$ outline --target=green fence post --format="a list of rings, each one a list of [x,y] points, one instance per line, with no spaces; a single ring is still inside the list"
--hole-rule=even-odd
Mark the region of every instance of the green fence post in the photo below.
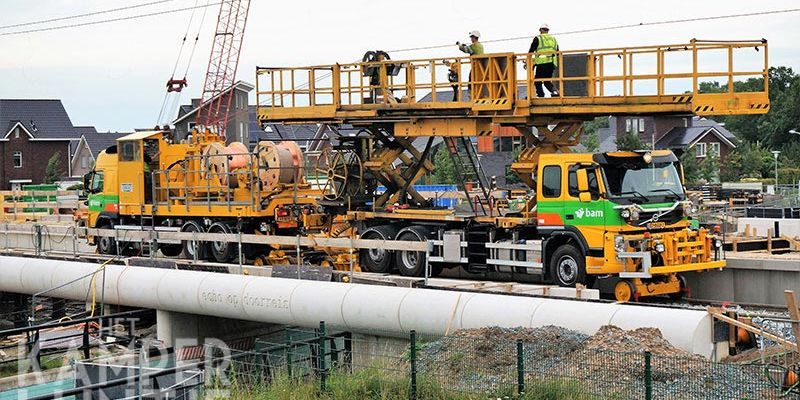
[[[318,348],[317,356],[318,358],[318,363],[320,382],[320,391],[323,392],[326,390],[326,348],[326,329],[324,321],[320,321],[319,327]]]
[[[415,330],[410,330],[410,371],[411,375],[410,378],[411,382],[410,393],[410,400],[417,400],[417,367],[416,338],[416,334]]]
[[[645,400],[652,400],[652,375],[651,358],[651,354],[649,351],[645,351],[644,355],[645,367]]]
[[[523,395],[525,391],[524,370],[524,348],[522,340],[518,339],[516,343],[517,359],[517,385],[518,395]]]

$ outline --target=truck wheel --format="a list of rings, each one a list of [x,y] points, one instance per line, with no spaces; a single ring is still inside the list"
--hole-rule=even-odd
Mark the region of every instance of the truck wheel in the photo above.
[[[425,270],[425,252],[417,251],[395,251],[395,261],[401,275],[408,276],[419,277],[424,276]],[[397,237],[397,241],[423,241],[428,239],[424,228],[416,226],[412,226],[401,230]]]
[[[574,287],[579,283],[588,286],[589,283],[593,284],[593,282],[587,282],[587,277],[585,265],[585,259],[577,247],[570,244],[566,244],[557,248],[550,260],[551,274],[559,286],[566,287]]]
[[[182,244],[160,244],[159,249],[164,257],[176,257],[182,254],[183,248]]]
[[[117,255],[117,249],[115,239],[112,237],[96,237],[97,249],[100,254],[111,255]],[[100,229],[113,229],[113,226],[108,222],[104,222],[96,228]]]
[[[375,249],[361,249],[359,253],[359,261],[360,265],[370,272],[383,273],[390,273],[394,267],[394,260],[395,256],[394,252],[386,249],[377,248]],[[387,226],[379,226],[368,230],[361,235],[361,239],[386,240],[394,240],[397,234],[397,230],[393,227]]]
[[[670,293],[669,298],[673,301],[679,301],[683,300],[684,296],[685,296],[687,287],[688,287],[686,279],[683,275],[678,274],[677,277],[679,284],[679,291],[675,293]]]
[[[234,259],[238,247],[236,243],[221,241],[211,241],[210,246],[211,254],[214,260],[221,263],[227,263]],[[231,233],[231,229],[224,223],[217,222],[211,225],[208,230],[208,233]]]
[[[193,260],[196,258],[198,260],[202,260],[206,257],[207,251],[206,252],[207,244],[208,243],[200,241],[184,240],[182,243],[182,258]],[[188,221],[181,227],[181,232],[194,232],[203,233],[204,230],[199,222],[195,221]]]
[[[614,292],[615,298],[618,302],[625,303],[634,300],[636,293],[636,288],[634,284],[629,280],[624,279],[617,282],[615,286]]]

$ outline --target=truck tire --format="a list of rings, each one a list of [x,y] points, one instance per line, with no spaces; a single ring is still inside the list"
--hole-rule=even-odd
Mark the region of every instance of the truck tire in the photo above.
[[[565,287],[575,287],[578,283],[591,287],[594,283],[594,277],[587,277],[585,262],[585,258],[577,247],[571,244],[564,244],[557,248],[550,260],[551,275],[556,283],[560,286]]]
[[[379,248],[375,249],[361,249],[359,253],[359,261],[360,265],[370,272],[381,273],[391,273],[395,265],[394,261],[395,256],[394,251]],[[370,228],[361,235],[361,239],[386,240],[394,240],[397,234],[397,229],[387,225]]]
[[[184,240],[182,243],[182,252],[181,257],[186,259],[193,260],[196,258],[198,260],[204,260],[207,253],[207,243],[200,241]],[[204,231],[201,224],[197,221],[188,221],[181,227],[181,232],[194,232],[203,233]]]
[[[237,243],[220,241],[212,241],[209,246],[211,255],[216,262],[225,263],[230,262],[235,258],[238,248]],[[208,230],[208,233],[223,233],[227,234],[232,233],[230,227],[223,223],[218,222],[211,225]]]
[[[425,252],[417,251],[395,251],[395,262],[401,275],[416,277],[422,277],[425,273]],[[396,241],[423,241],[427,240],[427,232],[425,228],[418,226],[412,226],[399,231]]]
[[[115,239],[112,237],[96,237],[95,241],[97,245],[98,252],[101,254],[110,255],[117,255],[117,248]],[[114,229],[110,222],[102,222],[96,229]]]

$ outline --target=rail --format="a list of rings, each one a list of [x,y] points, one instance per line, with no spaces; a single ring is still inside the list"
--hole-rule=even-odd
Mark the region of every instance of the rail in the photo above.
[[[561,51],[553,53],[495,54],[467,57],[379,61],[300,67],[258,67],[256,73],[256,89],[259,121],[313,121],[326,122],[368,120],[391,113],[425,110],[429,113],[480,116],[503,111],[515,117],[543,114],[599,115],[616,112],[687,113],[705,115],[766,113],[769,107],[768,90],[768,52],[766,39],[741,41],[718,41],[696,40],[680,44]],[[534,78],[534,57],[543,54],[555,54],[559,62],[554,78]],[[531,97],[536,85],[551,80],[559,90],[556,97]],[[735,82],[749,78],[763,79],[763,87],[748,93]],[[720,81],[726,89],[720,93],[705,93],[701,83]]]

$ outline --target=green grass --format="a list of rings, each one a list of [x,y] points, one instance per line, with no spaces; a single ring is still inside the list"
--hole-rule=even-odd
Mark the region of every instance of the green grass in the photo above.
[[[318,380],[291,380],[284,376],[278,377],[269,385],[263,384],[247,387],[234,383],[229,394],[230,398],[236,400],[302,400],[306,399],[333,400],[365,399],[376,400],[409,400],[410,383],[405,376],[397,376],[379,368],[369,368],[352,373],[332,372],[327,381],[325,392],[320,392]],[[558,379],[534,382],[528,385],[527,393],[519,397],[512,392],[495,393],[490,396],[483,394],[461,393],[448,390],[439,382],[433,379],[420,377],[418,381],[417,398],[428,400],[470,400],[503,399],[540,400],[594,400],[600,398],[588,394],[584,385],[577,381]]]

